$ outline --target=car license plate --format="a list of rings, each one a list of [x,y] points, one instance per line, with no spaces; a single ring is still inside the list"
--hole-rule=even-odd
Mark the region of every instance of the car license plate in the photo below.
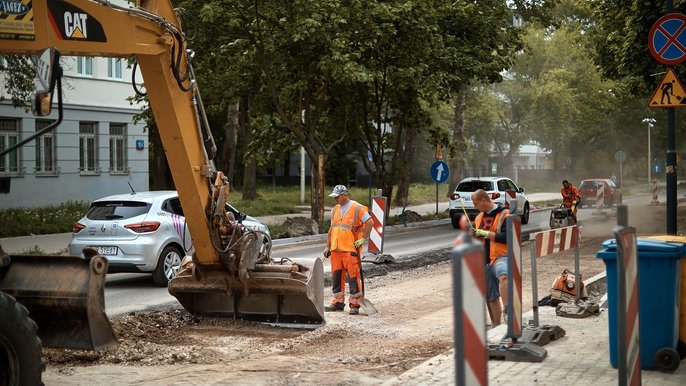
[[[105,256],[108,255],[117,255],[118,251],[118,247],[114,246],[107,246],[103,247],[91,247],[98,251],[98,254]]]

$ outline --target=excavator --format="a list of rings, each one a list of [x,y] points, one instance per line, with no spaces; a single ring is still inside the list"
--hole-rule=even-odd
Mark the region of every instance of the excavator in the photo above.
[[[31,104],[35,116],[50,115],[56,96],[58,117],[54,123],[13,146],[0,150],[3,155],[58,126],[63,117],[60,55],[135,58],[134,70],[139,68],[195,248],[193,256],[186,256],[178,273],[168,284],[168,290],[188,312],[215,315],[302,328],[316,328],[324,323],[323,267],[321,259],[271,259],[268,236],[246,228],[225,209],[231,187],[225,175],[215,167],[213,159],[217,151],[205,113],[191,64],[194,53],[188,46],[177,12],[169,0],[138,0],[126,5],[105,0],[2,0],[0,6],[0,55],[30,55],[36,62],[36,88]],[[100,349],[117,342],[105,312],[104,287],[108,260],[93,250],[84,250],[84,257],[65,256],[7,255],[0,250],[0,385],[40,384],[44,365],[41,358],[41,347]],[[2,182],[0,189],[9,189],[9,182]]]

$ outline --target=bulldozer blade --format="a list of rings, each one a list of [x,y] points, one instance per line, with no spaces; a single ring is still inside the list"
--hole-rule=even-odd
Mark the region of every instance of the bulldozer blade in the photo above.
[[[105,312],[104,299],[104,285],[108,262],[104,257],[98,255],[87,259],[71,256],[12,255],[10,259],[10,264],[0,272],[0,291],[12,296],[29,311],[29,315],[37,324],[39,337],[45,347],[84,349],[97,350],[116,343],[114,332]]]
[[[249,279],[243,283],[220,266],[193,267],[193,274],[177,276],[170,281],[168,287],[169,293],[177,298],[184,308],[193,314],[218,315],[228,316],[238,319],[262,322],[294,327],[315,328],[324,324],[324,292],[323,265],[321,259],[291,259],[285,264],[258,264],[249,274]]]

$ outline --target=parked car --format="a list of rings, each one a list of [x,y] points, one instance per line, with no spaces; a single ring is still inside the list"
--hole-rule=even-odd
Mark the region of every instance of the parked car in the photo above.
[[[489,193],[491,198],[494,202],[502,204],[509,208],[513,206],[513,201],[517,202],[513,213],[520,215],[522,224],[529,223],[530,205],[528,199],[524,193],[524,189],[518,186],[510,179],[506,177],[468,177],[459,182],[454,191],[450,196],[449,207],[449,213],[452,225],[455,229],[459,227],[459,219],[466,212],[471,221],[478,215],[479,211],[475,209],[471,199],[472,193],[478,189],[482,189]]]
[[[95,248],[100,254],[108,259],[109,265],[108,273],[123,272],[150,272],[156,284],[166,286],[169,280],[175,275],[184,256],[193,252],[193,246],[177,191],[152,191],[113,195],[93,201],[84,217],[74,224],[72,238],[69,244],[69,254],[80,256],[85,247]],[[242,224],[248,228],[269,234],[268,227],[252,217],[246,215],[227,204],[227,210],[231,211]]]
[[[611,179],[594,178],[596,179],[588,179],[582,180],[579,186],[579,190],[582,197],[581,200],[581,204],[578,208],[592,208],[596,206],[597,198],[597,193],[599,185],[603,185],[604,197],[604,207],[610,208],[622,202],[622,194],[621,189],[619,189]]]

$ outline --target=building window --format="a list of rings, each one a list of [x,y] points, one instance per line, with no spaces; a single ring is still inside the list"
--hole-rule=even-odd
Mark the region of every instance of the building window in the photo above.
[[[110,167],[110,172],[119,173],[123,173],[128,172],[126,156],[126,125],[121,123],[110,123],[110,127],[109,132],[110,136],[109,143]]]
[[[93,58],[87,57],[78,57],[76,58],[77,62],[77,73],[81,75],[90,76],[94,75],[93,74]]]
[[[0,118],[0,150],[3,150],[18,143],[19,139],[19,119]],[[20,175],[20,158],[19,149],[16,149],[1,157],[0,158],[0,175]]]
[[[35,170],[37,174],[57,174],[56,161],[56,148],[54,131],[50,131],[38,137],[35,141],[36,151]],[[36,120],[36,132],[44,129],[54,122],[50,120]]]
[[[93,122],[79,122],[79,169],[82,174],[93,174],[98,173],[97,165],[98,161],[97,136],[97,123]]]
[[[122,79],[122,60],[119,58],[109,58],[107,59],[108,67],[108,78],[113,79]]]

